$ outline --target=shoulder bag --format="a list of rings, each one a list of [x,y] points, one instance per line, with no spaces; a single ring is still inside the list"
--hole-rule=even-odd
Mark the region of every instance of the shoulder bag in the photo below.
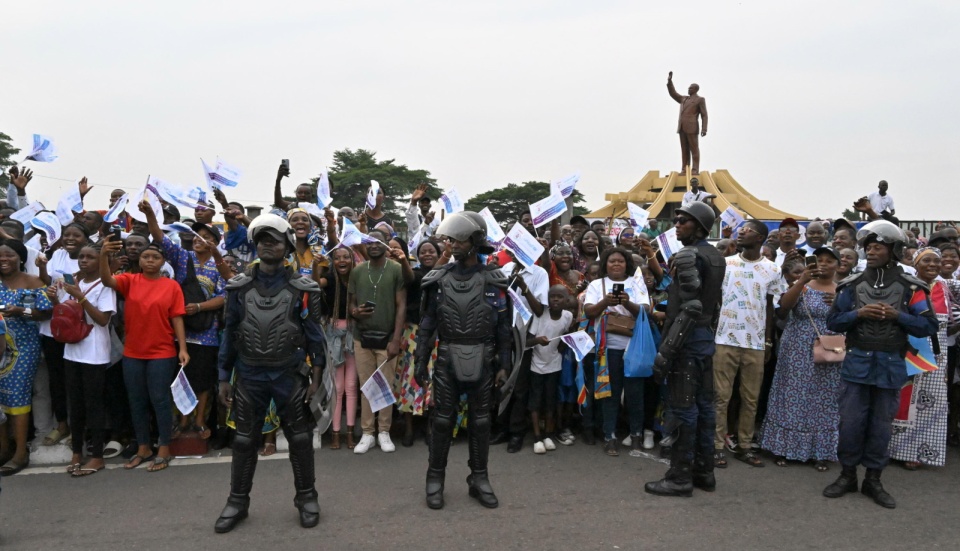
[[[606,330],[609,333],[623,336],[632,337],[634,333],[634,329],[636,321],[633,317],[624,315],[614,312],[607,312]],[[606,297],[605,278],[601,281],[602,285],[603,296]]]
[[[846,352],[845,343],[845,335],[823,335],[819,331],[805,302],[803,308],[817,336],[814,340],[813,345],[813,355],[815,364],[840,363],[844,361]]]

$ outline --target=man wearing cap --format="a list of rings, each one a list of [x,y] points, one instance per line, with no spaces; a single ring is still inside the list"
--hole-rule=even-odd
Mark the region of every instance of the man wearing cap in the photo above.
[[[795,219],[789,217],[782,220],[779,226],[778,233],[779,245],[777,252],[776,264],[781,267],[786,262],[792,260],[802,260],[804,254],[797,249],[796,243],[799,236],[799,225]]]
[[[275,403],[289,447],[289,455],[294,477],[295,495],[294,504],[299,511],[300,525],[306,528],[318,525],[320,509],[315,483],[312,429],[314,424],[309,403],[321,380],[321,371],[325,365],[324,338],[319,323],[321,293],[317,284],[311,279],[302,277],[283,263],[286,256],[295,249],[296,238],[288,223],[276,215],[262,214],[251,223],[249,230],[260,260],[247,272],[230,280],[227,291],[225,328],[218,358],[219,396],[222,403],[234,409],[237,431],[233,446],[230,493],[227,503],[215,524],[216,533],[228,532],[247,516],[261,430],[265,414],[272,399]],[[231,372],[235,373],[234,387],[230,385]],[[312,363],[305,362],[308,354]]]
[[[708,491],[715,491],[713,435],[715,431],[713,356],[716,348],[715,338],[722,297],[722,287],[726,269],[726,259],[706,239],[715,222],[715,211],[709,206],[699,201],[675,210],[676,238],[685,246],[671,258],[673,279],[668,289],[668,304],[662,340],[654,365],[654,373],[659,381],[666,379],[666,425],[678,432],[672,449],[671,466],[663,479],[645,484],[646,493],[662,496],[691,496],[693,487]]]
[[[422,239],[432,236],[441,221],[436,217],[434,212],[430,210],[431,204],[431,199],[426,195],[427,189],[426,184],[420,184],[413,193],[411,197],[409,206],[406,212],[406,218],[408,229],[408,237],[411,238],[417,234],[423,225],[423,230]]]
[[[489,254],[493,250],[487,241],[486,223],[478,213],[460,212],[447,217],[437,229],[437,234],[446,238],[451,247],[454,261],[427,273],[422,282],[423,309],[415,354],[415,380],[424,389],[431,382],[428,365],[435,342],[439,341],[432,377],[434,402],[432,432],[426,481],[426,503],[432,509],[442,509],[446,465],[461,394],[466,392],[468,405],[469,465],[471,473],[467,478],[469,495],[488,508],[497,508],[498,500],[489,481],[487,466],[493,402],[493,388],[502,386],[511,370],[512,336],[512,311],[505,292],[509,280],[496,266],[481,264],[479,254]]]
[[[895,225],[886,221],[873,221],[858,231],[858,242],[866,252],[867,268],[863,273],[852,275],[840,283],[827,320],[827,327],[832,331],[846,334],[846,353],[840,372],[842,384],[839,400],[840,419],[838,453],[842,471],[836,481],[824,489],[823,496],[836,499],[858,488],[857,467],[861,464],[867,468],[861,492],[885,508],[895,508],[896,503],[880,482],[880,474],[889,461],[889,445],[892,433],[892,423],[900,401],[900,390],[908,379],[904,358],[909,346],[908,335],[924,338],[937,334],[938,322],[930,302],[928,288],[922,281],[905,273],[898,264],[906,244],[905,234]]]

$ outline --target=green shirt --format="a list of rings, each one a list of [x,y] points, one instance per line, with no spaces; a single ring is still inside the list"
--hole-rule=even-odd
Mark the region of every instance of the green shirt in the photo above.
[[[362,331],[381,331],[391,333],[395,327],[396,306],[395,295],[398,290],[404,290],[405,286],[400,265],[395,261],[387,259],[382,269],[371,269],[369,261],[361,263],[351,271],[348,286],[348,293],[355,296],[355,304],[359,307],[368,301],[375,303],[373,315],[364,320],[356,320],[354,324],[354,338],[359,339]]]

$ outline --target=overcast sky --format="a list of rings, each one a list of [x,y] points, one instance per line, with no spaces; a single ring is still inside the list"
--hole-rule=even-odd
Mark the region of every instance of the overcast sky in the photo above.
[[[556,179],[578,170],[590,208],[605,205],[604,194],[629,190],[647,171],[680,169],[676,106],[664,87],[670,70],[680,91],[696,80],[710,110],[709,134],[701,140],[703,170],[727,169],[753,194],[784,210],[805,216],[835,216],[886,178],[901,219],[960,219],[960,186],[952,180],[958,163],[958,77],[960,6],[959,2],[725,2],[660,3],[629,1],[339,2],[33,2],[5,2],[0,47],[7,69],[0,91],[0,129],[24,149],[34,132],[52,136],[61,156],[52,164],[31,163],[39,175],[71,180],[86,174],[95,186],[86,206],[104,209],[110,188],[141,186],[149,173],[182,184],[201,182],[200,156],[212,161],[217,156],[244,169],[243,183],[228,196],[241,202],[267,204],[280,158],[292,159],[287,192],[328,165],[335,149],[365,148],[410,167],[429,170],[442,188],[454,186],[467,196],[512,182]],[[29,192],[52,206],[68,182],[36,177]]]

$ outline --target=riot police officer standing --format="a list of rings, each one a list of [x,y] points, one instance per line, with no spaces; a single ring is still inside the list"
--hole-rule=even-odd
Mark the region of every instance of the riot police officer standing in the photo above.
[[[662,480],[646,483],[646,493],[663,496],[691,496],[694,486],[707,491],[714,491],[716,486],[713,470],[715,418],[712,356],[715,350],[715,336],[720,307],[726,263],[721,253],[705,240],[716,220],[713,208],[701,202],[692,202],[675,211],[674,223],[678,240],[685,246],[673,258],[673,279],[668,290],[667,312],[663,337],[655,363],[655,373],[659,380],[666,380],[667,392],[666,401],[668,417],[679,433],[672,450],[671,467]]]
[[[497,508],[498,502],[488,478],[487,466],[494,384],[501,386],[511,370],[512,332],[512,312],[505,293],[508,283],[506,276],[495,266],[482,264],[479,255],[494,252],[486,238],[486,223],[478,213],[463,212],[447,217],[435,232],[449,240],[454,261],[428,273],[422,281],[423,313],[417,340],[415,378],[422,388],[429,384],[428,362],[437,337],[440,341],[433,374],[433,419],[426,484],[426,502],[431,509],[441,509],[444,504],[443,494],[446,466],[461,393],[467,393],[468,399],[469,465],[471,473],[467,478],[469,494],[487,508]]]

